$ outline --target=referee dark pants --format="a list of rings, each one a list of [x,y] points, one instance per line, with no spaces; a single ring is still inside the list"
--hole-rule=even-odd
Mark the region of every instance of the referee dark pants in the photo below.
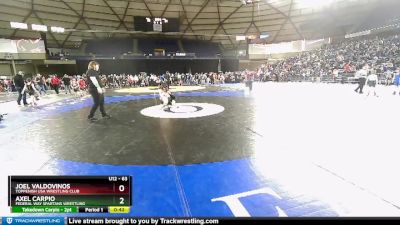
[[[21,100],[22,100],[24,105],[27,105],[28,104],[26,98],[26,93],[25,91],[22,95],[23,86],[22,88],[20,87],[16,87],[16,89],[18,92],[18,97],[17,102],[19,106],[21,104]]]
[[[253,85],[253,81],[249,80],[251,81],[247,81],[247,85],[248,85],[250,91],[252,91]]]
[[[107,115],[105,111],[104,104],[104,94],[99,94],[96,89],[89,89],[89,93],[90,93],[93,99],[94,104],[93,105],[90,111],[90,113],[88,117],[89,119],[94,117],[94,115],[98,107],[100,107],[100,111],[103,117]]]
[[[360,78],[359,79],[358,86],[355,90],[356,93],[358,90],[361,95],[363,92],[363,88],[365,84],[366,80],[366,78],[362,77]]]

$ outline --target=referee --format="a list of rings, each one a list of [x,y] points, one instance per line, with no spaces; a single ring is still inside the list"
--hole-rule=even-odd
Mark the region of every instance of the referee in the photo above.
[[[91,61],[88,65],[88,70],[86,73],[88,80],[88,89],[93,99],[94,104],[93,105],[90,111],[88,118],[91,121],[97,121],[97,120],[94,116],[95,113],[98,107],[100,107],[100,111],[102,115],[103,118],[107,118],[108,119],[112,117],[106,113],[104,106],[104,96],[105,90],[101,83],[101,79],[99,77],[99,63],[95,61]]]

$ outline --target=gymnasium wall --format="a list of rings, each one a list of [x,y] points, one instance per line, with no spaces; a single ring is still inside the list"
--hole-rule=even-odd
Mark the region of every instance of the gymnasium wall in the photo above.
[[[11,65],[9,64],[0,64],[0,76],[12,76],[12,72]]]
[[[74,64],[70,65],[54,64],[45,65],[41,64],[43,65],[37,65],[38,73],[42,74],[43,75],[47,75],[54,74],[61,75],[65,74],[74,75],[78,74],[77,71],[77,66]]]
[[[26,74],[33,74],[35,73],[33,64],[32,63],[28,63],[20,64],[17,62],[16,62],[15,66],[17,73],[18,71],[22,71]],[[4,63],[0,64],[0,76],[13,76],[12,67],[11,63]]]
[[[15,65],[17,73],[19,71],[23,71],[25,74],[30,75],[35,74],[35,72],[34,67],[32,63],[28,63],[30,64],[17,64]]]

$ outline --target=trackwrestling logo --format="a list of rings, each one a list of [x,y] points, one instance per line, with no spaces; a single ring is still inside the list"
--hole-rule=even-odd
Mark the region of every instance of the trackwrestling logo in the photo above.
[[[64,218],[52,217],[24,217],[8,217],[2,219],[3,224],[13,225],[17,225],[24,224],[22,225],[44,224],[48,224],[63,225],[64,223]]]

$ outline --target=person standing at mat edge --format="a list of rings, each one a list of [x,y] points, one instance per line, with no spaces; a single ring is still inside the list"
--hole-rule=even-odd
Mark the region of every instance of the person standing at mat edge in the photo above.
[[[246,86],[249,87],[249,91],[251,92],[253,88],[253,84],[255,77],[253,72],[247,71],[246,70],[245,77]]]
[[[358,87],[353,91],[358,92],[360,93],[358,94],[363,94],[363,89],[366,82],[366,80],[368,73],[368,66],[366,63],[363,68],[356,72],[355,77],[359,78],[358,79]]]
[[[22,89],[25,87],[25,82],[23,77],[24,75],[25,74],[21,71],[19,71],[17,75],[14,78],[14,82],[16,89],[18,92],[18,97],[17,101],[18,105],[21,105],[21,100],[23,100],[23,103],[26,107],[28,104],[26,98],[26,93],[22,93]]]
[[[99,76],[99,63],[95,61],[91,61],[88,65],[88,71],[86,72],[88,84],[88,89],[93,99],[94,104],[93,105],[90,111],[88,118],[90,121],[94,121],[98,120],[94,117],[94,115],[98,107],[100,107],[100,111],[102,115],[103,118],[111,118],[111,116],[106,113],[104,106],[104,96],[105,90],[101,83],[101,80]]]

